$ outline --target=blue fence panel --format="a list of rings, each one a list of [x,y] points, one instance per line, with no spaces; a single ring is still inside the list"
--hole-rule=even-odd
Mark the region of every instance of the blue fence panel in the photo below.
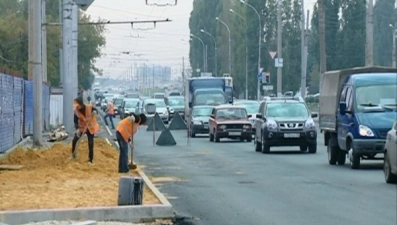
[[[1,99],[0,128],[0,152],[3,152],[10,148],[14,145],[14,99],[13,95],[14,95],[13,89],[14,83],[14,77],[3,74],[0,74],[1,81],[0,92]]]
[[[24,95],[25,99],[25,103],[24,122],[24,135],[32,135],[33,133],[33,117],[34,112],[33,103],[34,99],[33,98],[33,82],[31,81],[26,81],[25,79],[24,83],[25,89],[25,93]]]
[[[43,114],[44,130],[48,130],[49,129],[50,121],[50,90],[49,86],[45,85],[43,85]]]
[[[14,145],[18,143],[22,140],[23,134],[23,115],[24,91],[24,81],[22,78],[14,77],[13,88],[14,93],[14,97],[13,101],[14,105]]]

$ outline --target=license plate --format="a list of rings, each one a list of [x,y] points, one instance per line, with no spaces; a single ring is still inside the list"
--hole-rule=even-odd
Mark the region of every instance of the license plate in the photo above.
[[[300,136],[300,134],[298,133],[284,133],[284,137],[287,138],[299,138]]]
[[[241,134],[241,132],[229,132],[229,135],[232,136],[240,136]]]
[[[208,129],[208,125],[204,125],[204,129]]]

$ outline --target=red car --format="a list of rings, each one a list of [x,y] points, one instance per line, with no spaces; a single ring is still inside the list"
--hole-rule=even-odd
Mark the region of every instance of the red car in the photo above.
[[[248,115],[246,109],[241,106],[225,105],[221,105],[213,108],[209,121],[209,140],[212,142],[220,142],[220,138],[240,139],[240,141],[248,140],[246,142],[252,142],[252,126],[249,120],[250,115]]]

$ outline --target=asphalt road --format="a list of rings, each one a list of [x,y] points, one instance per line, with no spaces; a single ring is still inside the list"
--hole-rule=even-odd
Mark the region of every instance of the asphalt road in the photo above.
[[[187,145],[186,131],[171,131],[178,145],[170,147],[153,146],[152,137],[153,132],[147,132],[145,127],[141,127],[135,139],[135,161],[146,166],[145,171],[149,176],[174,178],[170,181],[156,184],[171,202],[178,216],[190,218],[185,224],[206,225],[333,225],[397,225],[397,185],[385,184],[381,167],[381,161],[364,161],[360,170],[350,170],[349,165],[343,166],[332,166],[328,164],[322,134],[318,138],[318,150],[317,154],[300,153],[298,148],[273,148],[281,151],[266,155],[254,152],[254,143],[228,141],[224,140],[219,143],[211,143],[206,135],[202,137],[190,139],[190,146]],[[159,136],[161,132],[156,132],[156,140]]]

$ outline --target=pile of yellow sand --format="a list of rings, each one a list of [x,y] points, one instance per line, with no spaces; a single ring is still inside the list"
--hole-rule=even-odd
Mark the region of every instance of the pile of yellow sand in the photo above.
[[[0,210],[22,209],[45,208],[62,208],[96,206],[117,206],[118,182],[121,174],[118,174],[118,152],[103,139],[96,138],[94,146],[94,165],[88,164],[88,144],[86,140],[81,141],[78,150],[78,158],[74,160],[70,160],[71,152],[71,144],[67,145],[59,143],[54,144],[50,149],[42,150],[34,150],[30,149],[26,150],[19,148],[10,153],[6,158],[0,159],[0,165],[23,165],[22,169],[14,171],[0,171]],[[144,200],[144,204],[149,204],[158,203],[157,198],[145,187]],[[130,175],[138,176],[136,172],[131,172]]]

